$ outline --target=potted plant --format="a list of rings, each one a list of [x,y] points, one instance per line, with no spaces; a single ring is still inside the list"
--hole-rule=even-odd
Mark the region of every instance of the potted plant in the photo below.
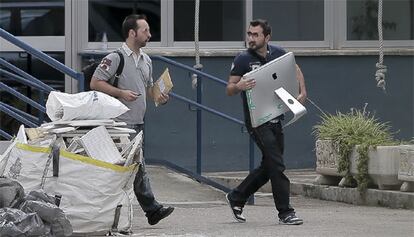
[[[386,123],[381,122],[368,112],[366,112],[366,104],[363,110],[352,109],[347,113],[338,112],[333,115],[324,113],[321,117],[322,119],[320,123],[314,126],[314,133],[316,137],[317,173],[321,174],[317,181],[322,184],[332,184],[336,176],[344,177],[339,184],[341,186],[352,186],[356,183],[360,191],[366,190],[367,186],[372,183],[378,185],[380,189],[392,189],[401,185],[401,181],[398,180],[399,148],[390,131],[390,126]]]

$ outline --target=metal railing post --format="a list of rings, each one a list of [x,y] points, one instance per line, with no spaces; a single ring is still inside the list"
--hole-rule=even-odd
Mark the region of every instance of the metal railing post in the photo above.
[[[201,175],[202,157],[202,110],[199,108],[197,108],[197,161],[196,170],[197,174]],[[199,75],[195,74],[194,73],[197,85],[197,102],[198,104],[202,104],[202,81],[203,81]],[[198,70],[201,71],[202,67],[203,66],[199,64],[194,67]]]
[[[85,90],[85,81],[83,73],[78,73],[77,76],[77,78],[76,78],[79,84],[78,83],[78,88],[79,92],[84,92]]]

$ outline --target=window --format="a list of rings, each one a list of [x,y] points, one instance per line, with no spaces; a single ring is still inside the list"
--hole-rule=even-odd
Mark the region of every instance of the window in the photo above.
[[[16,36],[63,36],[65,31],[64,16],[64,0],[51,0],[47,1],[33,0],[29,1],[25,0],[0,0],[0,27]]]
[[[361,47],[376,47],[375,42],[378,38],[377,27],[377,16],[378,0],[229,0],[200,0],[199,25],[200,48],[229,49],[238,49],[244,47],[245,33],[248,22],[253,19],[260,18],[268,20],[273,29],[272,40],[283,47],[304,48],[335,49]],[[81,17],[75,25],[80,29],[82,40],[89,49],[100,49],[98,44],[102,39],[102,35],[106,33],[110,48],[119,47],[119,42],[123,41],[121,33],[121,25],[125,16],[134,13],[147,15],[151,30],[152,38],[148,47],[157,47],[192,48],[194,39],[195,0],[86,0],[72,2]],[[414,38],[414,0],[384,0],[383,21],[385,46],[404,47],[412,45]],[[85,25],[82,17],[88,15],[89,24]]]
[[[245,28],[244,19],[244,1],[240,0],[200,0],[199,27],[199,37],[200,41],[243,41]],[[183,0],[174,0],[174,41],[194,41],[194,25],[195,5],[195,1]]]
[[[414,0],[383,0],[383,36],[384,40],[414,40]],[[377,25],[378,17],[378,0],[347,0],[347,34],[346,36],[347,40],[378,40],[378,29]]]
[[[253,19],[259,18],[268,20],[268,21],[272,27],[272,40],[279,41],[324,41],[324,0],[271,0],[273,1],[265,0],[253,0]]]
[[[121,28],[123,20],[127,15],[134,14],[144,14],[147,16],[151,31],[152,36],[151,41],[156,42],[161,40],[161,0],[89,0],[89,25],[88,36],[89,42],[100,42],[104,33],[107,34],[108,41],[116,42],[120,42],[124,41]]]

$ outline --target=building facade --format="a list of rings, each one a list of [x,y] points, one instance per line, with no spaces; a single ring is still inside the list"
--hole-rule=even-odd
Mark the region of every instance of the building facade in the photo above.
[[[273,25],[272,42],[293,52],[304,73],[310,100],[307,104],[308,114],[286,130],[286,163],[289,168],[309,168],[315,165],[313,126],[318,123],[321,112],[316,106],[327,113],[346,112],[353,108],[362,108],[368,102],[368,110],[374,112],[381,121],[389,121],[398,139],[411,140],[414,135],[414,0],[383,0],[383,12],[378,14],[378,0],[200,0],[199,12],[195,12],[195,0],[46,0],[40,1],[0,0],[0,27],[17,36],[34,47],[41,50],[70,67],[78,71],[92,58],[99,58],[120,46],[122,41],[120,26],[124,17],[132,13],[147,14],[151,28],[152,38],[145,50],[151,55],[162,55],[190,66],[196,65],[195,56],[199,53],[203,71],[227,81],[232,59],[245,48],[245,34],[249,21],[256,18],[265,18]],[[196,114],[194,108],[173,99],[167,106],[159,108],[149,105],[146,121],[146,158],[165,159],[190,169],[195,167]],[[241,126],[205,112],[203,116],[203,171],[216,171],[232,169],[241,170],[248,168],[248,136]],[[62,75],[0,38],[0,52],[2,57],[60,90],[70,93],[77,93],[77,81]],[[227,97],[223,86],[204,79],[203,88],[203,104],[242,120],[241,101],[239,97]],[[185,71],[159,61],[154,61],[154,79],[168,66],[174,83],[174,92],[194,100],[197,92],[192,87],[191,75]],[[384,44],[384,63],[389,68],[386,77],[386,93],[376,87],[375,74],[379,51],[377,15],[381,13]],[[198,37],[194,34],[196,14],[199,16]],[[2,116],[1,126],[10,122],[7,117]],[[30,89],[20,88],[25,93],[32,93]],[[260,161],[259,154],[256,149],[256,161]]]

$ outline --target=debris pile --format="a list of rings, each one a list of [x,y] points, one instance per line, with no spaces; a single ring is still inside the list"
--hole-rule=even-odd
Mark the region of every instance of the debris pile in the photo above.
[[[64,212],[58,207],[58,197],[53,197],[40,190],[31,191],[25,196],[23,187],[17,181],[4,177],[0,177],[0,236],[72,236],[72,227]]]

